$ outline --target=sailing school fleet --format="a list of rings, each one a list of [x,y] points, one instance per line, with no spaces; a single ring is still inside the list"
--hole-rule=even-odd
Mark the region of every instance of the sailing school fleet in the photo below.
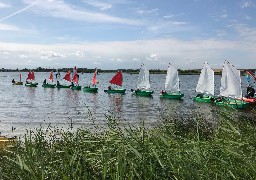
[[[250,104],[256,103],[256,99],[253,97],[248,97],[246,98],[242,96],[241,82],[240,71],[235,68],[232,64],[225,60],[222,72],[220,91],[220,95],[216,96],[214,94],[214,72],[208,64],[204,63],[198,82],[196,89],[197,95],[193,98],[195,102],[214,103],[219,106],[226,106],[238,109],[248,108]],[[79,77],[75,66],[72,79],[70,69],[66,74],[63,79],[72,84],[61,84],[57,80],[57,84],[53,84],[53,73],[51,70],[49,78],[49,83],[44,80],[42,87],[47,88],[69,88],[75,90],[79,90],[83,89],[83,91],[88,92],[96,93],[98,91],[97,84],[98,84],[97,77],[97,68],[95,71],[93,76],[91,85],[86,86],[82,88],[78,83]],[[175,99],[181,99],[185,95],[180,92],[179,78],[178,71],[170,64],[169,64],[167,72],[165,84],[164,89],[160,93],[160,98]],[[150,97],[155,92],[150,89],[149,70],[142,63],[140,70],[138,79],[136,89],[131,89],[132,93],[136,95],[141,96]],[[119,70],[109,82],[114,85],[114,87],[110,86],[104,91],[110,94],[117,93],[124,94],[126,91],[126,89],[122,87],[123,78],[121,70],[120,72]],[[37,87],[38,83],[35,81],[35,77],[34,72],[29,72],[28,75],[25,86],[32,87]],[[20,81],[12,81],[13,85],[23,85],[20,74]]]

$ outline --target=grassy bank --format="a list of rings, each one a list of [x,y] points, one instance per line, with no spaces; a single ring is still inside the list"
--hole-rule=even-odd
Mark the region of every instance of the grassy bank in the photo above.
[[[15,147],[6,151],[1,151],[0,179],[256,179],[256,126],[252,120],[244,117],[240,117],[239,121],[235,120],[230,116],[230,112],[222,111],[216,115],[218,120],[213,124],[209,125],[204,118],[195,118],[191,124],[184,124],[182,120],[173,118],[165,120],[165,122],[157,127],[148,129],[142,124],[136,127],[119,125],[114,118],[109,117],[109,123],[108,128],[98,131],[96,126],[95,131],[79,130],[74,133],[54,128],[49,128],[45,130],[40,129],[26,134],[24,142],[20,143]]]

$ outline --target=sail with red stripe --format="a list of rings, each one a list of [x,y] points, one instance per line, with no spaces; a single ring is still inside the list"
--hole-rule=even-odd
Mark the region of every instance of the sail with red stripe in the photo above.
[[[53,82],[53,71],[50,72],[49,81]]]
[[[28,73],[28,75],[27,79],[30,80],[34,80],[34,76],[30,70]]]
[[[71,82],[71,74],[70,69],[66,74],[63,79],[65,79],[67,81]]]
[[[92,79],[92,84],[95,85],[97,84],[97,78],[96,80],[97,72],[97,68],[94,73],[94,75]]]
[[[78,84],[78,75],[76,71],[74,73],[73,79],[72,79],[74,83]]]
[[[122,72],[120,71],[118,71],[114,77],[109,81],[111,84],[116,84],[114,85],[122,86],[123,77],[122,76]]]
[[[35,75],[33,70],[31,73],[31,80],[35,80]]]

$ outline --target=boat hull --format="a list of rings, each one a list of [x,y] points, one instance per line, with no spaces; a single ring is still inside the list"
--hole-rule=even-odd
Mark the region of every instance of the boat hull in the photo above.
[[[256,103],[256,99],[254,98],[247,98],[244,97],[239,99],[240,100],[242,100],[246,102],[252,103]]]
[[[126,89],[109,89],[104,91],[110,94],[114,94],[118,93],[123,94],[125,93]]]
[[[154,91],[146,90],[135,90],[133,93],[136,95],[141,96],[148,97],[153,96],[151,95],[155,92]]]
[[[0,149],[7,148],[9,146],[15,146],[16,144],[17,139],[15,138],[9,138],[4,136],[0,136]]]
[[[247,109],[249,107],[249,103],[242,100],[236,99],[235,99],[224,98],[220,100],[216,100],[215,103],[216,105],[221,106],[226,106],[236,109]]]
[[[185,94],[174,92],[165,92],[167,93],[162,93],[160,94],[160,98],[173,99],[180,99],[185,96],[183,95]]]
[[[98,90],[98,88],[96,87],[83,87],[83,91],[88,92],[97,92]]]
[[[42,87],[47,88],[55,88],[56,85],[54,84],[43,84]]]
[[[70,88],[72,86],[70,85],[58,85],[55,87],[60,88]]]
[[[14,83],[12,84],[14,85],[23,85],[23,82],[16,82]]]
[[[75,86],[71,86],[70,88],[73,90],[81,90],[81,86],[77,86],[79,85]]]
[[[197,96],[192,99],[196,102],[213,103],[215,99],[215,97],[214,96],[202,95],[204,96]]]
[[[25,86],[30,87],[37,87],[38,83],[26,83]]]

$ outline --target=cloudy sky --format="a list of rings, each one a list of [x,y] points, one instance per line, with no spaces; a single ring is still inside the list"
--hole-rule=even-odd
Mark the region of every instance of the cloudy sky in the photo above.
[[[25,68],[46,67],[57,68],[74,66],[88,68],[114,69],[123,68],[139,68],[142,62],[150,69],[166,69],[169,62],[177,68],[184,69],[201,68],[204,62],[208,62],[213,68],[221,68],[224,60],[228,60],[239,68],[256,68],[256,0],[128,0],[0,0],[0,68]]]

